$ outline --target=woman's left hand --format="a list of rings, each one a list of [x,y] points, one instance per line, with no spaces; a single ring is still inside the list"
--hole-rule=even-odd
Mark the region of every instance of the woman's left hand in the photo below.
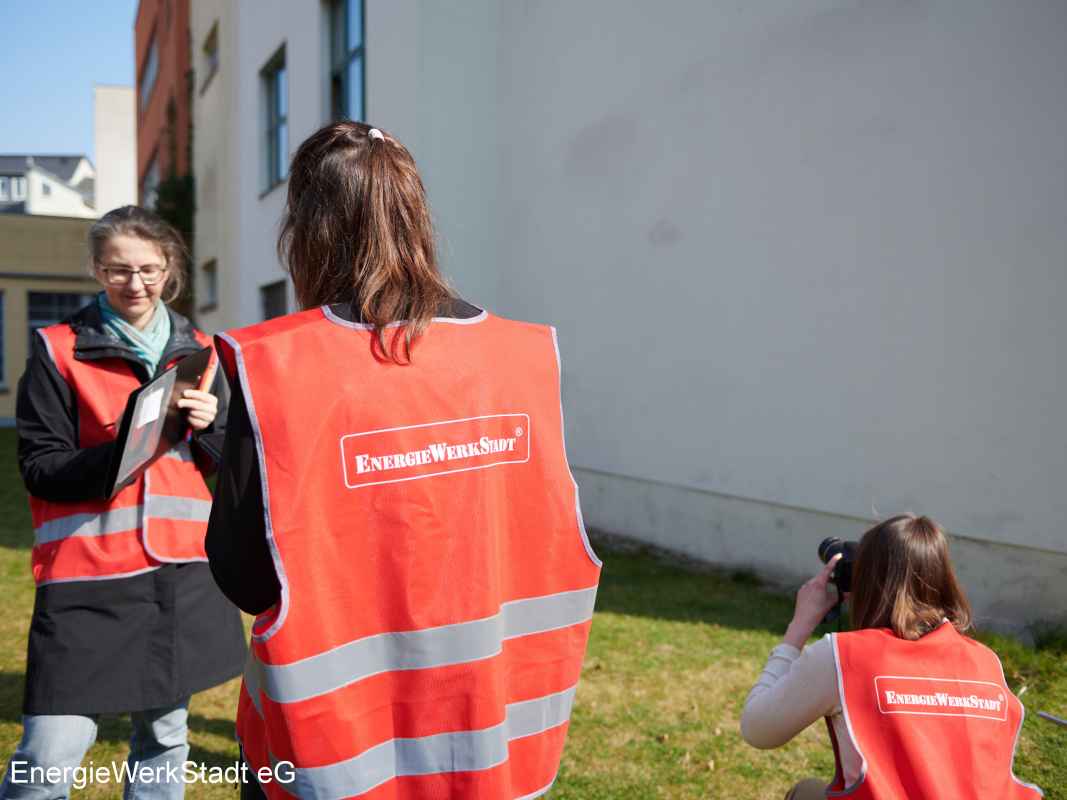
[[[218,398],[209,392],[192,389],[184,391],[177,404],[179,408],[187,410],[187,419],[192,429],[196,431],[202,431],[209,427],[215,419],[218,411]]]
[[[797,594],[794,616],[785,636],[785,642],[801,649],[820,622],[839,600],[836,587],[830,587],[830,578],[841,555],[839,554],[829,561],[820,572],[801,587]]]

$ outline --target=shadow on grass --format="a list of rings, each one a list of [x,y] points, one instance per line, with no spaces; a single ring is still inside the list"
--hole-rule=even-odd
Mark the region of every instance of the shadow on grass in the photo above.
[[[18,467],[17,456],[17,432],[13,429],[0,429],[0,509],[4,510],[0,518],[0,547],[16,549],[29,549],[32,545],[33,535],[26,493]]]
[[[24,686],[24,675],[20,672],[2,671],[0,675],[0,721],[22,724],[22,701]],[[104,714],[99,718],[97,742],[107,744],[120,745],[128,743],[131,732],[131,723],[128,714],[122,715]],[[230,719],[210,718],[195,713],[189,715],[188,726],[191,734],[203,734],[222,737],[235,742],[234,721]],[[222,752],[206,748],[193,744],[188,759],[209,767],[218,766],[225,768],[233,765],[236,754],[236,743],[233,750]]]
[[[613,538],[609,541],[592,533],[593,546],[604,561],[596,607],[598,611],[676,621],[704,623],[748,631],[761,630],[782,635],[792,615],[794,601],[788,596],[766,590],[754,575],[743,571],[719,569],[712,565],[686,561],[654,548],[637,545],[622,545]]]

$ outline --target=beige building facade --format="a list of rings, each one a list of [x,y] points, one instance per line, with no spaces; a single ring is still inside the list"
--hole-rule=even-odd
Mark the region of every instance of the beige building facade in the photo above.
[[[24,370],[32,330],[57,322],[84,304],[97,290],[97,283],[86,271],[87,233],[94,220],[88,219],[12,214],[0,215],[0,424],[11,425],[14,421],[17,384]]]

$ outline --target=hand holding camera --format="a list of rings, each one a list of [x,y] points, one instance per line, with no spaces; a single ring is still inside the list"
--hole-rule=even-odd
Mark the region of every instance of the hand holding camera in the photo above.
[[[841,540],[835,537],[823,539],[818,548],[818,556],[825,566],[818,574],[802,586],[797,595],[794,617],[787,631],[785,642],[801,649],[816,627],[829,616],[851,590],[852,570],[859,542]]]
[[[797,594],[794,616],[787,630],[783,641],[801,650],[814,630],[830,610],[834,608],[839,601],[839,589],[832,586],[834,569],[843,557],[843,553],[837,553],[831,556],[821,571],[802,586]]]

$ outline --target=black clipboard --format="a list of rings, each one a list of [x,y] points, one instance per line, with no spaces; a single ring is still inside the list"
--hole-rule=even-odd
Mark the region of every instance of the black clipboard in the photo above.
[[[114,452],[109,467],[106,496],[112,497],[132,482],[162,455],[185,439],[189,426],[182,411],[176,404],[186,389],[201,388],[211,363],[212,348],[206,347],[183,358],[152,380],[136,389],[130,394],[120,423]]]

